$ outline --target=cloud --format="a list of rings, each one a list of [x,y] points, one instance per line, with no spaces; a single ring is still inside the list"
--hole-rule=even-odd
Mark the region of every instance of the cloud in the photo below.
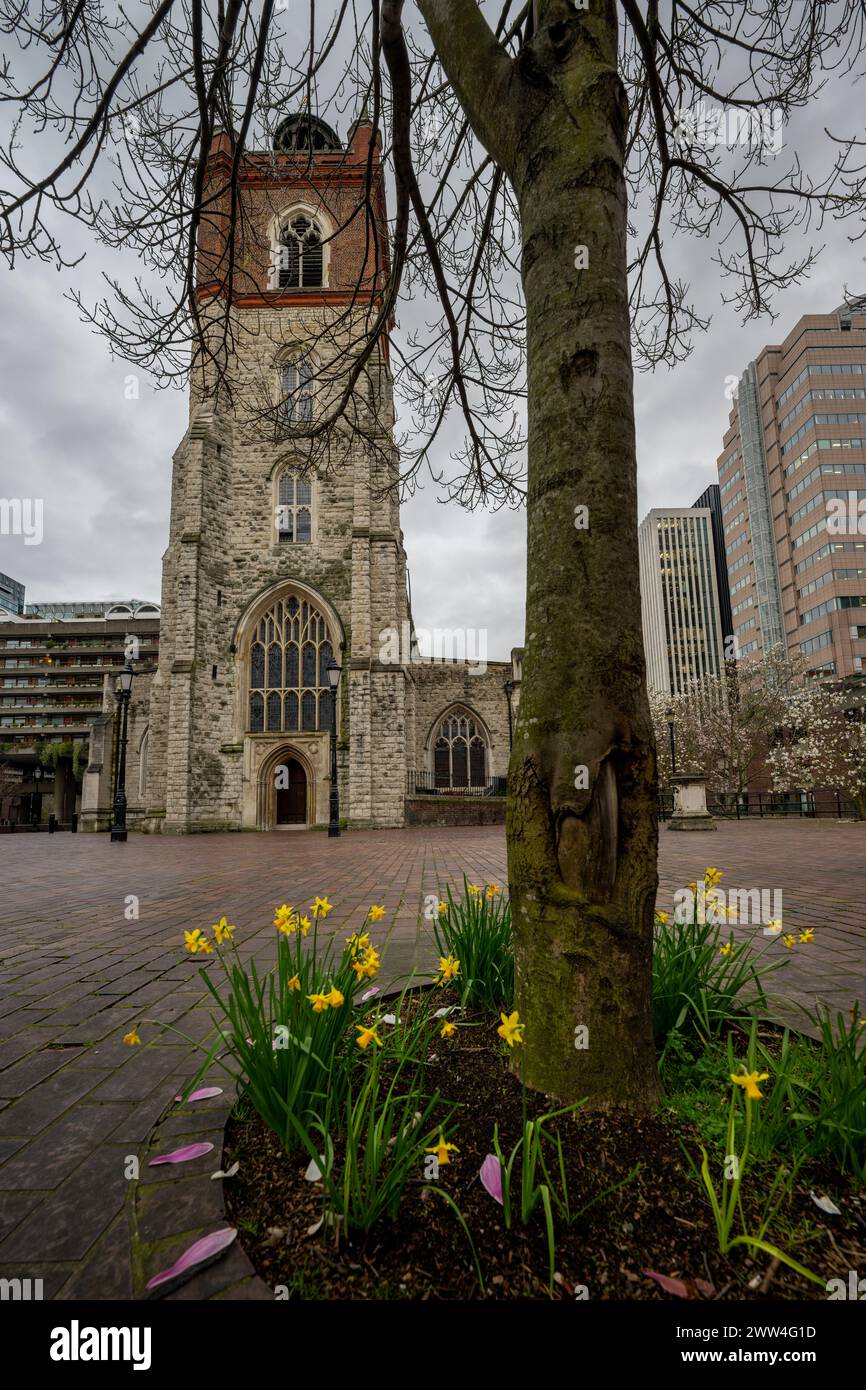
[[[172,455],[186,428],[186,401],[180,392],[155,393],[142,373],[137,401],[124,398],[128,366],[111,360],[105,342],[79,321],[76,308],[62,297],[72,278],[88,303],[105,293],[100,273],[110,262],[97,247],[80,268],[60,274],[39,262],[23,263],[0,280],[0,351],[4,396],[0,412],[3,446],[0,462],[0,495],[44,498],[44,540],[41,546],[25,546],[21,537],[0,537],[0,568],[26,583],[28,600],[136,597],[159,600],[162,553],[167,543]],[[679,237],[665,246],[674,274],[692,284],[698,312],[714,314],[710,330],[697,336],[691,359],[672,370],[637,376],[635,384],[640,517],[652,506],[687,505],[713,480],[731,403],[724,396],[725,375],[741,372],[767,342],[782,340],[801,313],[830,312],[841,300],[845,282],[853,292],[863,288],[862,247],[848,243],[849,224],[828,222],[817,239],[827,247],[809,282],[784,292],[777,300],[778,321],[741,324],[735,311],[720,302],[726,285],[717,266],[709,263],[713,242]],[[524,639],[525,515],[511,511],[466,513],[439,503],[435,486],[428,481],[402,508],[416,622],[424,627],[486,627],[490,658],[503,658]],[[787,144],[777,159],[786,160],[795,144],[805,165],[820,163],[827,144],[823,128],[847,130],[851,114],[851,85],[837,78],[786,133]],[[802,254],[807,238],[796,235],[786,245],[786,262]],[[124,261],[127,288],[141,266]]]

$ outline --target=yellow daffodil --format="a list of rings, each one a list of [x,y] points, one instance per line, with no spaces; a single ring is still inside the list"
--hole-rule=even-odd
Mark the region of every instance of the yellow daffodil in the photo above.
[[[450,981],[457,978],[460,972],[460,961],[450,955],[444,957],[440,957],[439,968],[439,973],[436,978],[436,983],[441,986]]]
[[[380,965],[380,958],[372,947],[363,956],[359,956],[352,960],[351,967],[359,982],[365,978],[372,980],[378,972]]]
[[[448,905],[445,901],[440,900],[438,904],[438,911],[439,915],[443,915],[447,914],[448,910]]]
[[[691,881],[687,886],[690,891],[694,894],[698,893],[697,892],[697,885],[696,881]]]
[[[457,1031],[457,1026],[453,1023],[445,1020],[440,1031],[440,1036],[444,1039],[448,1039],[454,1036]]]
[[[370,945],[369,933],[360,934],[356,933],[346,939],[346,943],[353,956],[358,955],[363,951],[368,949]]]
[[[284,904],[275,910],[274,925],[280,933],[286,936],[290,936],[296,931],[298,923],[298,919],[294,908]]]
[[[468,884],[467,887],[468,892],[473,895],[480,895],[482,890],[478,885],[474,884]]]
[[[501,1012],[501,1024],[497,1029],[497,1033],[508,1043],[509,1047],[513,1047],[515,1043],[523,1044],[523,1032],[525,1025],[519,1022],[519,1014],[516,1010],[510,1015]]]
[[[213,951],[213,944],[206,938],[202,938],[198,947],[200,953],[210,955]]]
[[[316,993],[306,996],[312,1005],[314,1012],[319,1013],[324,1011],[328,1008],[329,1004],[328,996],[322,993]]]
[[[366,1027],[362,1025],[355,1025],[360,1035],[356,1039],[357,1046],[365,1050],[369,1045],[372,1042],[381,1047],[383,1045],[374,1028]]]
[[[142,1045],[142,1041],[136,1027],[127,1032],[123,1038],[123,1043],[131,1047]]]
[[[765,928],[766,934],[778,935],[782,934],[783,924],[781,919],[770,919],[767,923]]]
[[[185,943],[185,948],[190,954],[203,953],[209,953],[211,948],[201,929],[196,929],[192,932],[184,931]]]
[[[287,986],[290,992],[296,992],[301,990],[301,983],[298,975],[296,974],[287,982]]]
[[[808,928],[800,933],[799,940],[800,943],[809,944],[814,941],[814,932],[812,928]]]
[[[723,956],[728,956],[732,954],[733,947],[733,943],[729,941],[729,942],[724,945],[720,948],[720,954]]]
[[[705,876],[704,881],[707,887],[714,887],[719,883],[723,873],[718,869],[714,867],[708,867],[705,871]]]
[[[759,1100],[763,1098],[762,1094],[758,1088],[758,1083],[768,1079],[769,1073],[758,1074],[756,1071],[748,1074],[731,1074],[730,1079],[736,1084],[741,1086],[745,1089],[747,1097],[752,1100]]]
[[[657,911],[655,915],[656,921],[663,925],[668,923],[668,913],[662,912]]]
[[[374,905],[369,908],[368,917],[371,922],[376,922],[385,916],[385,910],[384,906]]]
[[[500,888],[494,883],[487,884],[486,897],[489,899],[495,898],[500,892]]]
[[[311,930],[311,925],[309,917],[305,916],[300,917],[298,924],[300,928],[302,936],[305,936]]]
[[[440,1134],[439,1142],[425,1149],[426,1152],[435,1153],[440,1166],[447,1164],[451,1161],[449,1157],[449,1152],[459,1152],[456,1145],[444,1141],[444,1137]]]
[[[793,949],[797,944],[795,935],[789,933],[782,938],[784,946],[789,949]]]
[[[315,918],[326,918],[328,914],[332,909],[333,904],[330,904],[326,895],[324,898],[317,896],[313,904],[309,910]]]
[[[328,1004],[333,1008],[337,1008],[343,1005],[344,1001],[344,996],[340,991],[333,987],[327,997]]]
[[[214,924],[211,928],[214,934],[217,945],[222,945],[223,941],[227,940],[231,941],[236,927],[227,923],[227,919],[223,916],[218,923]]]

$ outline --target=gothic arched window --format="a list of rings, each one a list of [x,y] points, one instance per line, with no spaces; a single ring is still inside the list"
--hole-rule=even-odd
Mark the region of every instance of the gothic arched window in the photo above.
[[[313,366],[308,360],[284,363],[280,370],[280,390],[279,413],[281,423],[285,426],[309,423],[313,417]]]
[[[278,288],[302,289],[322,287],[324,263],[323,252],[323,233],[317,222],[306,214],[296,214],[282,228],[279,239],[279,259]]]
[[[297,469],[288,469],[280,475],[277,487],[277,514],[276,526],[279,543],[310,542],[312,533],[312,484],[309,478],[303,477]],[[297,663],[297,648],[292,658]]]
[[[433,752],[435,784],[437,788],[461,788],[486,785],[488,764],[488,744],[485,732],[473,715],[463,707],[450,710],[440,724]]]
[[[333,652],[333,641],[323,614],[306,599],[292,595],[275,603],[256,623],[249,655],[249,731],[254,733],[313,732],[330,728],[330,698],[326,668]]]

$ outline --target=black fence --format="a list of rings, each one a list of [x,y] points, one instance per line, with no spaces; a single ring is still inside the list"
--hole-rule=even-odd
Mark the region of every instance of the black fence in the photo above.
[[[0,823],[0,834],[9,833],[52,833],[65,831],[78,832],[78,814],[74,813],[70,821],[60,821],[52,814],[47,821],[42,821],[37,824],[25,822],[12,822]]]
[[[438,784],[435,773],[408,771],[407,776],[407,796],[474,797],[505,797],[507,789],[507,779],[503,776],[497,776],[486,779],[482,782],[463,787],[443,786]]]
[[[730,794],[708,793],[707,808],[714,817],[734,820],[777,817],[822,818],[857,818],[856,804],[836,790],[818,793],[754,793]],[[671,816],[673,807],[673,793],[665,793],[658,797],[659,818],[665,820]]]

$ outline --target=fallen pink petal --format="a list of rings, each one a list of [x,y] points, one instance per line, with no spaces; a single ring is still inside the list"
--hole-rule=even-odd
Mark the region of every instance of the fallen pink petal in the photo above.
[[[667,1292],[681,1298],[688,1298],[688,1289],[685,1283],[681,1280],[652,1271],[648,1270],[643,1270],[644,1274],[655,1281]]]
[[[151,1278],[146,1285],[146,1290],[149,1291],[175,1278],[202,1263],[213,1258],[224,1251],[236,1239],[237,1233],[236,1229],[228,1227],[204,1237],[193,1243],[178,1259],[174,1264]]]
[[[148,1166],[154,1166],[167,1163],[172,1164],[186,1162],[200,1157],[212,1151],[214,1147],[214,1143],[202,1141],[190,1144],[164,1155],[158,1156],[150,1160]]]
[[[222,1088],[213,1086],[201,1088],[191,1093],[186,1099],[186,1103],[212,1098],[223,1094]],[[183,1093],[178,1093],[174,1098],[177,1103],[183,1101]]]
[[[500,1162],[496,1155],[488,1154],[482,1164],[479,1175],[482,1184],[487,1192],[501,1205],[503,1204],[502,1183],[502,1171]]]

